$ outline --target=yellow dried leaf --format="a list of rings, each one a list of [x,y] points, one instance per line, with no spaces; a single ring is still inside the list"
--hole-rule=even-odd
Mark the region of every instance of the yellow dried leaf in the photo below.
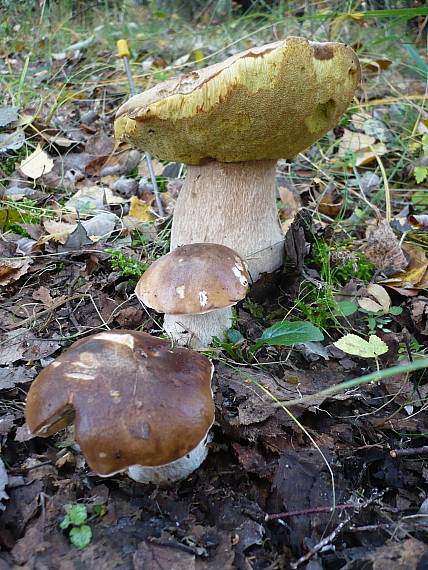
[[[153,221],[155,218],[151,212],[149,207],[147,203],[135,196],[132,196],[130,200],[130,205],[129,216],[143,222]]]

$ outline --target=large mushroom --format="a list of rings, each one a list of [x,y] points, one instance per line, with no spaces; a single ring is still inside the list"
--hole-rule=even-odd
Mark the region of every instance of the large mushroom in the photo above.
[[[207,347],[215,336],[222,338],[226,330],[232,326],[232,306],[245,298],[249,283],[249,276],[245,261],[233,250],[223,245],[208,243],[184,245],[155,261],[141,277],[136,288],[136,295],[142,303],[160,313],[165,313],[164,328],[167,333],[180,344],[184,344],[197,348]]]
[[[211,388],[212,364],[206,357],[185,348],[172,349],[169,342],[141,332],[123,330],[99,333],[77,341],[39,374],[30,387],[26,405],[26,420],[32,435],[46,437],[74,422],[75,436],[90,467],[100,476],[107,476],[127,470],[130,477],[140,482],[162,484],[184,478],[197,468],[206,457],[208,432],[214,420],[214,407]]]
[[[175,206],[170,249],[189,243],[202,242],[219,243],[233,248],[247,260],[253,282],[264,272],[271,272],[283,263],[283,235],[277,219],[275,199],[275,163],[280,158],[291,158],[309,146],[334,126],[351,101],[360,77],[360,68],[356,54],[350,47],[339,43],[319,43],[296,37],[290,38],[239,53],[222,62],[159,84],[143,93],[133,97],[118,109],[115,125],[115,136],[164,160],[181,161],[187,165],[187,176]]]

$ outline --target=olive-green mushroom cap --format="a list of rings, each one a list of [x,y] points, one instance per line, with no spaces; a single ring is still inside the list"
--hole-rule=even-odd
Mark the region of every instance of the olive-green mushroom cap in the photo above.
[[[143,93],[133,97],[118,109],[115,124],[115,136],[162,159],[197,165],[209,159],[226,162],[287,158],[291,158],[309,146],[337,124],[339,118],[349,105],[360,79],[360,68],[357,56],[350,46],[338,43],[319,43],[296,37],[290,37],[281,41],[250,49],[235,55],[222,62],[161,83]]]

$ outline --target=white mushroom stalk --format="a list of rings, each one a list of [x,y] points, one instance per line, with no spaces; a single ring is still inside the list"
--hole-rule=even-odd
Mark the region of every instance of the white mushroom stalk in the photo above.
[[[188,166],[186,179],[176,202],[171,237],[171,249],[190,243],[210,242],[225,245],[235,250],[246,260],[252,282],[256,282],[263,273],[271,273],[282,264],[284,247],[283,242],[283,233],[278,221],[275,191],[275,169],[276,161],[268,160],[227,163],[212,161],[200,166]],[[215,324],[216,318],[211,321]]]
[[[164,465],[154,466],[133,465],[128,468],[127,472],[130,478],[140,483],[152,483],[156,485],[165,485],[185,479],[192,473],[199,468],[208,455],[208,449],[207,444],[209,439],[208,434],[194,449],[190,451],[184,456],[174,461]]]

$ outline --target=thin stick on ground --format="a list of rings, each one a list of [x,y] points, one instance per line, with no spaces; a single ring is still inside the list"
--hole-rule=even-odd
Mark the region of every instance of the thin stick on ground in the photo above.
[[[419,455],[428,455],[428,446],[423,446],[418,448],[396,449],[391,450],[390,453],[391,457],[395,458],[400,457],[411,457]]]
[[[319,542],[295,562],[290,565],[293,570],[297,570],[298,567],[312,558],[326,546],[335,540],[344,527],[350,522],[354,514],[365,508],[382,497],[386,493],[387,489],[380,492],[375,492],[365,501],[358,505],[354,505],[355,511],[353,514],[347,514],[344,520],[339,523],[333,531]]]

